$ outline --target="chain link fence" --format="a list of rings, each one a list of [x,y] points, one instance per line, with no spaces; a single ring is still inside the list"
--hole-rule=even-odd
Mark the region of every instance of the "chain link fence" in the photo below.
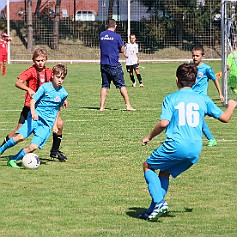
[[[179,0],[105,0],[61,0],[60,12],[58,28],[58,32],[59,46],[57,50],[53,48],[55,16],[56,0],[32,0],[32,18],[33,40],[33,48],[39,45],[47,47],[50,59],[55,60],[99,60],[99,44],[98,37],[100,32],[106,28],[106,23],[109,18],[114,18],[118,23],[117,31],[122,37],[124,43],[127,42],[129,32],[136,34],[137,42],[139,45],[141,59],[146,60],[172,60],[184,58],[190,58],[190,52],[194,45],[200,44],[204,46],[207,59],[221,59],[221,21],[220,16],[221,0]],[[10,52],[11,60],[31,60],[32,51],[27,49],[28,31],[29,26],[28,17],[28,8],[29,0],[19,0],[16,2],[10,2],[9,7],[10,34],[13,39],[11,43]],[[1,13],[0,27],[5,31],[7,25],[6,8]]]

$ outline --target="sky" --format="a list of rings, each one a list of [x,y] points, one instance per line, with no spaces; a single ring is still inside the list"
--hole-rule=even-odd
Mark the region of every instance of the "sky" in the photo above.
[[[1,0],[0,1],[0,11],[2,11],[7,4],[7,0]],[[10,2],[17,2],[22,0],[8,0]]]

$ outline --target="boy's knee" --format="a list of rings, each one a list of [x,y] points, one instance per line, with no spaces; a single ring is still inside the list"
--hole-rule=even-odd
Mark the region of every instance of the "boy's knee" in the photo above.
[[[29,154],[31,152],[33,152],[38,149],[38,145],[34,144],[30,144],[29,148],[28,146],[28,150]]]
[[[169,178],[170,174],[169,172],[165,170],[166,171],[161,171],[159,172],[159,176],[166,177],[164,178]]]
[[[63,128],[64,123],[62,119],[59,117],[57,119],[57,126],[59,130],[62,130]]]
[[[143,164],[143,171],[146,172],[149,168],[150,170],[150,168],[147,162],[145,161]]]
[[[16,142],[19,142],[24,141],[25,138],[22,136],[24,135],[18,134],[14,137],[14,141]]]

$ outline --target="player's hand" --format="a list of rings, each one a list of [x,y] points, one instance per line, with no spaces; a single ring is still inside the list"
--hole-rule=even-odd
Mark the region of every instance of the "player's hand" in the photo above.
[[[38,120],[38,115],[36,113],[32,113],[32,119],[34,120]]]
[[[228,107],[233,108],[235,108],[237,106],[237,102],[234,100],[229,100],[228,103]]]
[[[147,137],[146,137],[142,139],[141,144],[143,146],[147,145],[147,143],[151,140]]]
[[[28,92],[31,97],[35,94],[35,91],[30,88],[28,88]]]
[[[57,126],[53,126],[53,132],[56,133],[58,132],[58,127]]]
[[[223,95],[220,95],[220,98],[221,102],[224,102],[225,99]]]

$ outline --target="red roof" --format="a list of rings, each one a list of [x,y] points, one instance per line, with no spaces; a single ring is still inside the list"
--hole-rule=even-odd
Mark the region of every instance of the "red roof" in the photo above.
[[[10,2],[10,20],[21,20],[24,15],[25,11],[25,1],[21,1],[23,2]],[[91,1],[85,0],[76,0],[76,12],[81,11],[92,11],[98,13],[98,0],[89,0]],[[61,13],[63,9],[67,10],[68,17],[73,17],[74,15],[74,0],[61,0]],[[47,9],[55,10],[55,8],[56,0],[42,0],[42,2],[40,8],[40,12],[43,13]],[[37,4],[37,0],[33,0],[32,3],[32,10],[34,14]]]

